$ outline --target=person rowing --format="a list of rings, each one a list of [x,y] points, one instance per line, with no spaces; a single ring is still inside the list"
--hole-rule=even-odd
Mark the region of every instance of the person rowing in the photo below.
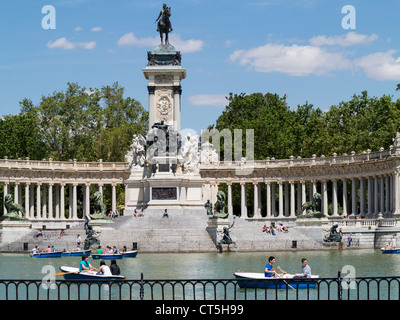
[[[79,272],[85,271],[98,270],[92,266],[88,260],[88,256],[85,254],[83,254],[82,257],[82,259],[79,266]]]
[[[274,268],[273,265],[274,264],[276,260],[275,257],[271,256],[268,258],[268,262],[265,267],[264,272],[265,277],[271,277],[278,273],[275,271],[279,269],[282,273],[286,274],[287,273],[283,270],[282,270],[280,266],[278,266]]]

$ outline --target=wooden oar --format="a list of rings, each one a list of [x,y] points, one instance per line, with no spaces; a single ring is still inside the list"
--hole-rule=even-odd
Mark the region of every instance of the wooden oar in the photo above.
[[[282,277],[283,276],[279,276],[281,275],[279,274],[275,271],[272,272],[274,273],[286,283],[286,285],[290,287],[291,289],[296,290],[295,288],[294,288],[285,281]]]
[[[81,272],[79,271],[75,271],[73,272],[59,272],[54,274],[54,276],[61,276],[66,274],[79,273]]]

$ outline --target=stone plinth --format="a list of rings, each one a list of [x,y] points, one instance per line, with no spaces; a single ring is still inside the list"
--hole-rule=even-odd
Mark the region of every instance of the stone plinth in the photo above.
[[[10,243],[18,240],[31,232],[31,222],[27,221],[3,221],[1,222],[0,223],[0,242],[3,243]]]
[[[316,227],[329,227],[329,222],[328,218],[298,218],[296,221],[296,225],[300,227],[300,226],[307,227],[313,226]]]
[[[212,217],[209,217],[208,222],[207,231],[216,246],[218,245],[218,243],[222,238],[220,234],[224,233],[223,232],[224,227],[228,227],[229,229],[229,224],[230,224],[228,219],[224,219]]]
[[[94,231],[99,231],[97,232],[107,229],[113,229],[113,224],[115,223],[111,220],[105,219],[100,219],[96,220],[92,220],[90,221],[90,225],[92,226]]]

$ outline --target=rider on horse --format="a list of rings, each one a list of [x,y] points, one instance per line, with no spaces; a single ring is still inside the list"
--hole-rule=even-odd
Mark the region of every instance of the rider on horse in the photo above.
[[[158,20],[157,28],[157,32],[163,31],[161,30],[164,29],[165,29],[167,33],[173,31],[172,26],[170,21],[169,18],[171,15],[170,7],[169,9],[166,4],[163,4],[163,8],[160,12],[158,18],[156,19],[156,23]]]

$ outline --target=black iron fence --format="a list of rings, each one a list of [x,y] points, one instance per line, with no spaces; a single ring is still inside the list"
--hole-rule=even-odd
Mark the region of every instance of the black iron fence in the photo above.
[[[0,280],[0,300],[236,300],[370,300],[400,300],[400,277],[371,277],[347,278],[338,273],[336,278],[321,278],[310,280],[298,279],[290,280],[277,278],[264,280],[224,279],[150,280],[144,279],[143,274],[139,280],[125,280],[121,282],[86,282],[59,280],[54,281],[48,280]]]

